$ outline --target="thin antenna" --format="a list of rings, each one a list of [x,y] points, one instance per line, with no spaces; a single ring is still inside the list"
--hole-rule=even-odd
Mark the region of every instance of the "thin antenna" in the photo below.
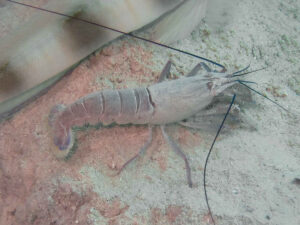
[[[265,95],[264,95],[258,91],[249,86],[244,83],[245,82],[241,80],[237,80],[237,82],[238,82],[246,87],[250,90],[261,96],[265,98],[273,103],[287,112],[289,113],[291,112],[276,102]]]
[[[233,75],[240,73],[247,70],[250,66],[250,63],[249,65],[242,69],[233,73]]]
[[[210,206],[208,200],[207,192],[206,187],[206,174],[208,161],[213,148],[217,138],[218,137],[221,130],[230,111],[235,100],[236,94],[234,94],[231,102],[229,107],[221,124],[214,139],[207,156],[205,163],[204,170],[203,181],[205,197],[206,202],[209,213],[213,223],[215,225],[215,222],[213,218]]]
[[[231,77],[243,76],[248,74],[256,72],[262,70],[266,69],[268,67],[265,67],[251,71],[240,74],[237,74],[241,72],[242,72],[248,68],[250,66],[246,67],[247,68],[240,70],[242,71],[238,71],[234,73],[233,73]]]
[[[240,82],[247,83],[254,84],[258,85],[257,82],[250,81],[237,79],[238,80],[234,80],[234,82]]]
[[[68,15],[58,12],[42,8],[27,4],[18,2],[11,0],[6,0],[8,1],[12,3],[13,3],[28,7],[42,11],[62,16],[77,20],[86,23],[100,27],[106,29],[119,33],[120,33],[127,36],[147,42],[163,47],[191,56],[200,59],[211,63],[222,68],[223,69],[225,69],[225,66],[214,61],[197,55],[186,51],[182,50],[154,41],[141,37],[135,35],[131,33],[129,33],[113,28],[103,25],[93,22],[83,19]]]

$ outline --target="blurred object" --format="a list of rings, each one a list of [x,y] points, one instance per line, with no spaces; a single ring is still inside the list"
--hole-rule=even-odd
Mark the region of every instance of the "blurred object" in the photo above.
[[[204,17],[206,12],[207,0],[190,0],[173,12],[166,15],[164,19],[159,23],[154,26],[153,30],[154,36],[154,40],[165,44],[174,42],[184,38],[191,33]]]
[[[69,70],[90,54],[122,34],[115,32],[72,18],[36,10],[30,20],[8,34],[1,38],[0,47],[0,121],[8,117],[20,109],[23,105],[37,97],[58,80]],[[129,1],[113,0],[109,1],[93,0],[87,1],[75,0],[50,1],[47,5],[42,8],[103,25],[126,32],[130,32],[139,29],[155,20],[159,23],[163,22],[165,18],[169,18],[172,11],[176,12],[176,17],[180,16],[177,10],[184,6],[186,11],[188,6],[192,8],[196,1],[192,0],[141,0]],[[11,7],[12,2],[8,2],[1,10]],[[166,29],[157,32],[158,34],[169,31]],[[169,13],[168,17],[162,17],[165,13]],[[14,7],[26,7],[18,5]],[[184,14],[179,18],[184,18]],[[12,22],[7,19],[7,22]]]
[[[209,0],[207,4],[207,10],[205,20],[210,28],[213,30],[211,31],[219,32],[221,31],[229,24],[234,20],[236,12],[236,7],[239,3],[239,1],[237,0],[225,0],[227,1],[221,0]]]
[[[6,0],[0,0],[0,7],[4,7],[6,4]]]

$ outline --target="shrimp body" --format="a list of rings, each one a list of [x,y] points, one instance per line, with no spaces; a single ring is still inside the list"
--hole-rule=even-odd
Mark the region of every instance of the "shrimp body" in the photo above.
[[[72,131],[72,126],[82,126],[87,123],[92,124],[100,123],[104,125],[115,123],[120,125],[125,124],[145,124],[162,125],[170,123],[178,122],[192,116],[211,103],[213,97],[235,83],[227,73],[216,73],[210,72],[203,76],[193,76],[154,84],[148,87],[142,87],[130,89],[108,90],[93,93],[86,96],[65,107],[61,107],[57,110],[53,110],[52,121],[51,123],[54,131],[54,143],[62,150],[70,148],[73,142]]]

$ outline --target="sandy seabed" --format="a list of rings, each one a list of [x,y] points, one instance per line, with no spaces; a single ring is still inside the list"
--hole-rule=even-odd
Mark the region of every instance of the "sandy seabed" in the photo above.
[[[190,160],[194,187],[190,189],[186,182],[184,163],[165,142],[159,129],[155,130],[152,145],[143,157],[130,165],[118,176],[117,173],[127,160],[136,154],[148,137],[148,128],[141,126],[116,127],[101,129],[93,127],[77,130],[77,147],[73,155],[67,160],[57,159],[59,154],[53,144],[51,130],[48,125],[48,115],[52,107],[57,104],[69,104],[89,93],[107,88],[129,88],[148,85],[156,82],[161,70],[169,58],[174,62],[171,72],[172,77],[182,76],[198,63],[197,59],[128,38],[121,38],[84,61],[70,74],[66,76],[44,95],[26,107],[9,120],[0,124],[0,224],[211,224],[204,197],[202,176],[205,158],[214,136],[214,131],[196,131],[175,125],[168,126],[168,132],[181,146]],[[252,0],[234,0],[226,1],[228,5],[220,7],[224,2],[215,0],[210,2],[206,18],[188,38],[172,45],[224,64],[230,72],[238,70],[251,63],[251,70],[268,66],[265,70],[250,74],[246,78],[259,84],[252,86],[291,111],[290,114],[260,96],[252,94],[253,101],[240,110],[245,126],[238,126],[222,132],[214,148],[209,162],[207,174],[207,187],[209,200],[216,224],[235,225],[245,224],[272,225],[300,225],[300,134],[299,127],[300,99],[300,1],[272,0],[268,1]]]

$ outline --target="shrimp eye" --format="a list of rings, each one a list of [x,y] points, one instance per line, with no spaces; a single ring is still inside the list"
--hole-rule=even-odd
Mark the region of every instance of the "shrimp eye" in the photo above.
[[[213,83],[214,82],[209,82],[207,83],[207,87],[210,91],[212,89]]]

